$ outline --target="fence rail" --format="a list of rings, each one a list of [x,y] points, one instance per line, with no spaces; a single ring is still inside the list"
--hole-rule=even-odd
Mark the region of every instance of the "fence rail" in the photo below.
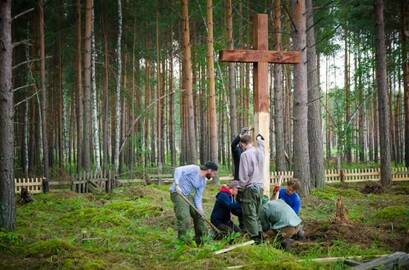
[[[73,180],[71,184],[71,190],[78,193],[99,192],[112,192],[113,184],[115,180],[114,174],[109,171],[101,171],[99,172],[84,172],[77,175],[73,176]]]
[[[27,188],[28,192],[33,193],[31,194],[42,193],[43,191],[43,180],[44,178],[39,177],[41,178],[36,177],[38,178],[15,178],[15,192],[16,194],[21,192],[22,188]]]
[[[330,169],[325,171],[326,183],[347,182],[357,182],[376,181],[380,181],[380,168],[365,168],[363,169],[348,169],[342,170]],[[285,183],[288,179],[292,178],[294,173],[291,171],[276,171],[272,173],[270,183],[273,184],[280,184]],[[392,181],[409,181],[409,172],[408,168],[404,167],[398,167],[392,169]],[[281,181],[279,180],[282,176]]]

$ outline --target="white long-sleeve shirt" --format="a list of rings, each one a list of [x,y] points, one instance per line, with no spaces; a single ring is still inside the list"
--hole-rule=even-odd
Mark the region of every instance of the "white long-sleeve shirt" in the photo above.
[[[183,195],[188,196],[194,192],[193,200],[195,205],[198,210],[203,212],[202,201],[202,195],[204,190],[206,186],[206,178],[200,175],[200,167],[196,165],[185,165],[187,166],[176,167],[174,174],[174,183],[171,185],[170,190],[172,192],[176,192],[176,183],[181,190]]]
[[[264,171],[264,159],[265,155],[264,148],[264,142],[261,138],[257,138],[257,147],[252,146],[241,154],[240,161],[239,171],[240,187],[244,188],[245,187],[253,185],[263,187]]]

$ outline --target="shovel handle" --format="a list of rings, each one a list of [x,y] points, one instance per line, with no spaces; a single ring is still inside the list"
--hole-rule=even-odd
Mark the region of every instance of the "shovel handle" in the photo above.
[[[222,233],[221,232],[218,228],[207,219],[206,218],[193,204],[188,198],[178,191],[176,191],[178,195],[180,195],[183,200],[198,213],[205,222],[218,234]]]

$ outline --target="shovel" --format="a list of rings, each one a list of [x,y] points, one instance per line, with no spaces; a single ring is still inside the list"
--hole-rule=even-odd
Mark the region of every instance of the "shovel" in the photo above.
[[[217,235],[221,234],[221,231],[213,224],[203,215],[200,212],[188,198],[179,191],[176,189],[177,194],[191,207],[195,210],[195,212],[199,214],[204,221],[214,230]]]

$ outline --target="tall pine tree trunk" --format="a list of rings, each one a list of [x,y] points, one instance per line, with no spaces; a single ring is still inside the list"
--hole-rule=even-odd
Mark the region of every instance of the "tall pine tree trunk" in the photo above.
[[[182,17],[183,45],[183,67],[184,65],[183,87],[184,93],[182,94],[186,97],[187,117],[187,125],[186,125],[188,137],[188,142],[190,146],[187,159],[188,163],[194,164],[197,160],[197,155],[195,129],[193,100],[192,81],[192,66],[191,57],[190,38],[189,21],[188,4],[188,0],[182,0]]]
[[[92,6],[91,15],[91,74],[91,104],[93,132],[93,139],[95,162],[96,171],[100,171],[101,167],[100,143],[99,136],[100,132],[99,128],[98,111],[98,107],[96,81],[96,58],[95,35],[95,18],[94,14],[95,12],[94,6]]]
[[[308,84],[308,133],[310,168],[314,168],[310,171],[311,175],[311,182],[314,187],[322,187],[325,183],[325,173],[323,151],[323,143],[322,130],[320,92],[319,77],[318,62],[315,43],[314,16],[312,0],[306,0],[307,16],[307,70],[308,74],[307,78]]]
[[[104,74],[103,87],[104,95],[103,100],[104,104],[103,117],[103,149],[104,169],[107,170],[109,166],[110,162],[109,153],[109,121],[110,117],[109,112],[109,60],[108,37],[108,32],[106,28],[106,20],[107,18],[105,14],[106,10],[104,8],[103,25],[104,47]]]
[[[121,85],[122,63],[121,55],[122,50],[121,49],[122,43],[121,45],[122,35],[122,0],[117,0],[118,8],[118,27],[117,46],[116,50],[117,60],[116,86],[115,95],[115,126],[115,137],[114,160],[114,169],[118,174],[119,168],[119,149],[121,141],[120,135],[121,128],[120,124],[121,122]]]
[[[173,29],[171,29],[170,41],[169,60],[169,115],[169,135],[168,133],[169,140],[169,144],[171,163],[171,164],[173,168],[176,164],[176,155],[175,140],[174,136],[175,132],[175,96],[173,92],[174,91],[173,70],[173,45],[172,47],[173,39]]]
[[[76,102],[77,130],[77,172],[79,172],[83,166],[83,101],[82,78],[82,43],[81,12],[81,0],[76,0],[76,86],[77,90],[76,97]]]
[[[44,17],[44,9],[43,0],[38,0],[37,6],[37,10],[39,18],[39,29],[40,51],[40,82],[41,104],[41,119],[42,135],[43,157],[43,164],[44,176],[48,181],[49,175],[49,154],[48,150],[47,113],[47,98],[46,83],[46,79],[45,54],[45,50]],[[45,183],[45,187],[44,192],[48,192],[48,182]]]
[[[374,3],[375,20],[376,28],[376,74],[378,93],[379,126],[380,143],[380,147],[382,150],[380,154],[381,160],[381,173],[380,173],[382,185],[387,186],[391,185],[392,181],[391,168],[390,137],[389,130],[390,126],[389,119],[389,108],[386,78],[386,53],[385,44],[384,21],[384,5],[383,0],[375,0]]]
[[[92,18],[93,0],[86,0],[85,17],[85,24],[84,47],[84,55],[83,59],[84,73],[84,122],[83,130],[84,132],[83,143],[83,162],[84,168],[88,171],[91,167],[91,162],[90,151],[91,147],[90,142],[91,136],[90,132],[91,126],[91,60],[92,26]]]
[[[277,171],[287,171],[287,163],[285,157],[285,150],[284,127],[284,111],[283,96],[284,98],[283,89],[283,66],[277,63],[274,67],[274,113],[275,135],[275,147],[276,151],[275,162]],[[273,0],[273,27],[275,50],[281,50],[281,0]]]
[[[214,58],[213,35],[213,0],[207,0],[207,26],[208,30],[207,43],[207,75],[208,81],[209,105],[208,112],[210,139],[210,159],[217,163],[218,161],[218,136],[217,138],[218,131],[217,126],[216,103],[215,81]]]
[[[238,133],[237,122],[237,117],[236,88],[235,67],[235,63],[229,63],[229,85],[228,90],[229,88],[230,108],[230,125],[231,135]],[[228,49],[234,49],[233,30],[232,6],[232,0],[226,0],[225,5],[226,3],[226,23],[227,41],[227,45]]]
[[[309,160],[308,137],[307,117],[308,115],[307,101],[308,97],[307,92],[307,76],[306,41],[306,23],[305,0],[293,0],[292,5],[294,13],[293,19],[295,28],[293,34],[294,46],[294,50],[301,52],[301,62],[295,65],[294,72],[294,106],[293,110],[294,114],[294,129],[293,133],[294,155],[294,176],[300,180],[302,188],[300,192],[304,195],[308,195],[310,190],[310,169]]]
[[[0,44],[2,44],[2,49],[0,49],[0,137],[0,222],[0,227],[9,230],[14,230],[16,226],[15,186],[14,179],[14,127],[13,123],[14,115],[14,108],[12,86],[12,33],[11,26],[12,22],[11,13],[11,0],[5,0],[0,2]]]
[[[400,29],[401,54],[402,62],[403,78],[404,100],[404,131],[405,159],[405,163],[406,167],[409,167],[409,58],[408,54],[409,48],[409,40],[407,34],[409,31],[409,5],[407,4],[408,0],[401,0]]]

